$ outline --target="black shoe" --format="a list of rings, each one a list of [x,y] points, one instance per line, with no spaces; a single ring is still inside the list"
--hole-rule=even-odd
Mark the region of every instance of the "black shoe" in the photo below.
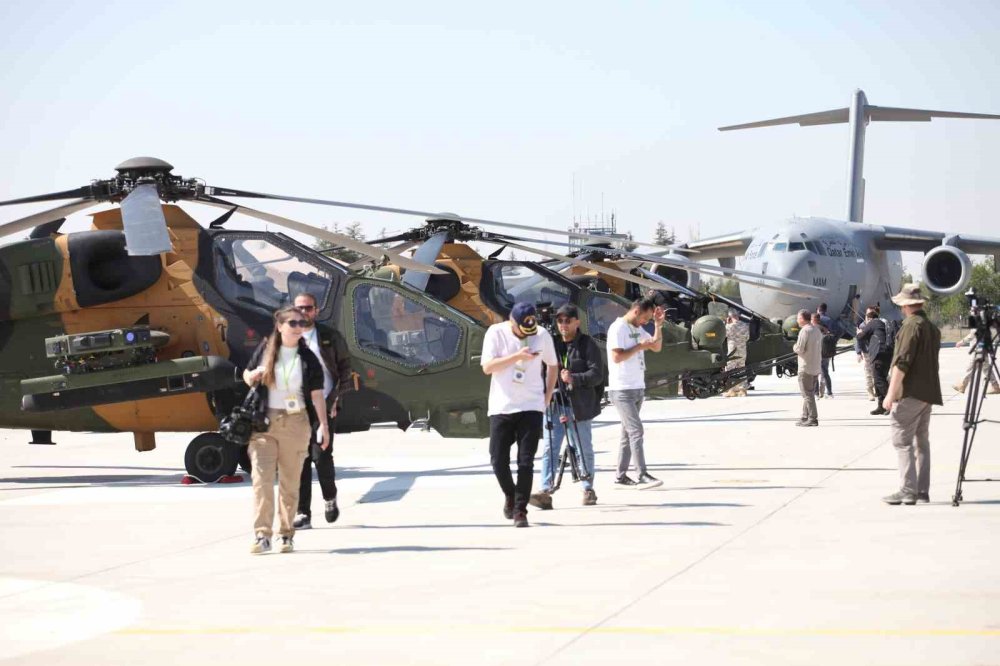
[[[504,502],[503,513],[504,517],[509,520],[514,518],[514,501],[513,497],[506,497]]]
[[[616,478],[614,482],[617,486],[622,487],[633,487],[639,484],[638,483],[626,475],[621,476]]]
[[[659,480],[647,473],[642,473],[638,479],[638,485],[640,490],[645,490],[661,486],[663,482]]]
[[[886,410],[880,405],[877,409],[871,411],[870,414],[873,415],[882,415],[890,413]]]
[[[295,517],[293,521],[293,526],[298,530],[311,529],[311,517],[307,514],[302,513],[298,513]]]
[[[325,518],[328,523],[333,523],[338,519],[340,512],[335,498],[325,501]]]
[[[814,421],[798,421],[795,425],[799,427],[817,427],[819,422]]]
[[[916,497],[917,503],[929,503],[929,493],[918,493]]]
[[[520,528],[525,527],[529,527],[526,512],[522,510],[515,513],[513,517],[513,522],[514,526]]]

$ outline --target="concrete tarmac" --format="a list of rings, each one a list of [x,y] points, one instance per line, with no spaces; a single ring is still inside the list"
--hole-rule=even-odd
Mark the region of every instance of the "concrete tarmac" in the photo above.
[[[295,554],[251,556],[251,484],[181,486],[186,435],[163,435],[155,452],[135,453],[129,435],[54,433],[58,446],[27,446],[28,432],[0,431],[0,658],[14,664],[334,663],[339,664],[610,664],[631,660],[660,664],[1000,664],[1000,483],[966,483],[964,505],[951,506],[961,444],[964,398],[950,388],[967,364],[965,350],[945,349],[941,353],[945,406],[935,409],[931,427],[933,466],[930,505],[890,507],[879,500],[899,486],[887,418],[871,416],[860,367],[851,355],[837,358],[833,400],[820,400],[820,428],[794,428],[801,406],[795,379],[759,378],[749,398],[650,401],[644,407],[649,468],[665,485],[646,492],[613,487],[619,425],[613,407],[596,419],[598,506],[582,507],[580,487],[567,482],[555,496],[555,510],[529,512],[530,529],[516,529],[501,516],[502,496],[489,469],[487,440],[446,440],[433,433],[381,429],[339,437],[335,443],[342,516],[333,526],[323,522],[318,485],[314,493],[315,529],[297,533]],[[1000,426],[989,422],[980,428],[967,476],[1000,479]],[[983,416],[1000,421],[1000,396],[988,396]]]

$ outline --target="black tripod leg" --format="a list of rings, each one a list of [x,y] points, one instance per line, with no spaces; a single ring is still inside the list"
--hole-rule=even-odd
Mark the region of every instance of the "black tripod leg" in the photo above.
[[[977,430],[983,402],[986,393],[985,387],[980,385],[983,375],[983,359],[980,355],[974,361],[972,375],[967,388],[968,392],[963,422],[964,436],[955,492],[952,499],[952,504],[957,507],[963,499],[962,486],[965,476],[974,438]],[[995,364],[995,359],[990,360]]]

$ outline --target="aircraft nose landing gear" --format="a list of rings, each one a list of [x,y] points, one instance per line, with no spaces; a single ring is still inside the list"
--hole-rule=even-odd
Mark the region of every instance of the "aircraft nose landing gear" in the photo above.
[[[189,443],[185,453],[185,467],[188,475],[204,483],[211,483],[235,474],[240,458],[240,447],[225,440],[219,433],[201,433]]]

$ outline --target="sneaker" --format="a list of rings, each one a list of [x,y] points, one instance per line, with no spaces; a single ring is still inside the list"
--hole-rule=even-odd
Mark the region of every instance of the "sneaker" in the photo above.
[[[514,526],[519,528],[524,527],[530,527],[527,519],[527,515],[525,511],[519,511],[514,514],[513,518],[513,522]]]
[[[328,523],[336,522],[340,514],[340,511],[337,504],[336,498],[325,501],[325,518]]]
[[[929,493],[918,493],[916,497],[917,503],[929,503]]]
[[[888,496],[882,498],[882,501],[890,505],[898,505],[902,504],[911,505],[915,505],[917,501],[916,496],[903,491],[899,491]]]
[[[955,384],[954,384],[952,388],[959,393],[964,393],[966,389],[966,386],[964,382],[959,382]]]
[[[270,551],[272,547],[270,538],[265,536],[257,536],[250,550],[250,554],[262,554]]]
[[[810,421],[799,421],[794,424],[798,427],[817,427],[819,422]]]
[[[640,490],[647,490],[661,486],[663,482],[659,480],[647,473],[644,473],[639,476],[638,483]]]
[[[882,415],[890,413],[886,410],[880,405],[877,409],[871,411],[870,414],[873,415]]]
[[[553,506],[551,493],[547,491],[539,491],[541,492],[531,494],[529,500],[529,504],[543,510],[551,510]]]
[[[596,492],[592,489],[584,490],[582,504],[586,506],[597,505],[597,497]]]
[[[614,483],[620,487],[633,487],[639,484],[635,481],[630,478],[626,474],[616,478]]]
[[[514,515],[514,498],[509,496],[505,498],[503,510],[503,514],[505,518],[509,520],[513,519]]]
[[[303,513],[297,513],[293,521],[293,526],[298,530],[311,529],[311,516]]]
[[[281,543],[279,553],[290,553],[294,551],[294,544],[293,537],[289,536],[282,536],[280,539]]]
[[[827,393],[826,396],[827,399],[833,399],[834,397],[835,396],[831,393]]]

